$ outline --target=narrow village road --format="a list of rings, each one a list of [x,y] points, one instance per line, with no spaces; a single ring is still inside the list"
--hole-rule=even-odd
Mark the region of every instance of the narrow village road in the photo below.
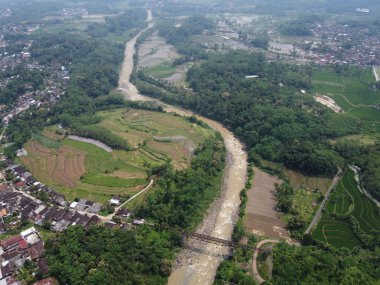
[[[201,120],[216,130],[220,132],[224,140],[227,152],[227,162],[224,177],[223,187],[220,198],[214,202],[205,217],[197,232],[209,235],[218,238],[230,240],[237,217],[240,203],[240,191],[244,188],[246,179],[247,167],[247,154],[244,150],[242,144],[235,138],[233,134],[222,125],[217,122],[201,116],[195,115],[200,120]],[[198,252],[194,252],[184,249],[179,254],[177,260],[177,266],[169,278],[169,285],[176,285],[186,284],[203,285],[212,284],[218,267],[223,258],[219,255],[225,255],[228,250],[222,246],[198,242],[198,245],[202,252],[214,253],[211,255]],[[139,94],[137,89],[129,80],[133,67],[133,56],[135,52],[135,44],[138,37],[143,32],[153,26],[150,10],[148,13],[149,26],[126,44],[125,56],[123,66],[120,72],[119,85],[118,90],[122,92],[127,100],[134,100],[155,101],[161,105],[168,112],[174,112],[180,115],[187,116],[194,115],[191,111],[172,106]]]
[[[262,240],[256,245],[256,249],[254,251],[252,265],[253,274],[260,285],[266,281],[260,275],[258,271],[257,263],[257,259],[260,248],[264,245],[268,243],[277,243],[281,242],[279,240],[271,239],[264,239],[266,240]]]
[[[270,243],[278,243],[282,242],[281,240],[273,239],[264,239],[257,243],[256,247],[254,251],[252,263],[252,268],[253,274],[255,277],[258,283],[261,284],[265,282],[266,280],[262,278],[258,271],[257,262],[257,258],[260,251],[260,248],[264,245]],[[301,246],[300,243],[287,240],[282,240],[285,242],[289,244],[290,245],[297,246]]]

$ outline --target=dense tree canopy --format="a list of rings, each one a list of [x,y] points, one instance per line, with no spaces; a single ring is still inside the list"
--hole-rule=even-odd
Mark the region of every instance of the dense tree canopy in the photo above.
[[[313,246],[301,247],[294,247],[284,244],[280,244],[274,248],[273,265],[273,276],[272,283],[284,285],[305,284],[376,284],[380,278],[380,256],[379,252],[375,253],[369,252],[349,252],[346,250],[324,250]]]
[[[174,245],[178,243],[178,238],[166,232],[159,232],[146,228],[126,231],[109,229],[102,226],[96,226],[86,230],[80,226],[68,227],[68,229],[46,243],[47,257],[51,275],[57,278],[60,284],[82,285],[89,284],[98,285],[111,284],[150,284],[154,285],[161,284],[166,284],[166,278],[170,272],[171,263]]]
[[[336,166],[342,164],[343,160],[333,149],[329,141],[338,137],[359,132],[360,122],[352,117],[341,115],[336,115],[324,108],[319,107],[310,96],[300,93],[301,88],[307,90],[311,87],[311,82],[308,76],[311,72],[308,68],[268,62],[262,54],[253,54],[241,51],[235,51],[222,55],[218,54],[210,57],[208,61],[191,69],[187,75],[190,86],[194,92],[184,92],[174,95],[169,92],[160,92],[159,88],[160,84],[140,73],[140,79],[146,80],[137,83],[142,91],[172,103],[181,105],[219,121],[235,132],[248,147],[250,159],[260,164],[261,158],[281,163],[290,168],[296,169],[308,174],[325,175],[333,175],[336,171]],[[258,75],[255,79],[245,78],[249,75]],[[152,88],[152,83],[157,85]]]

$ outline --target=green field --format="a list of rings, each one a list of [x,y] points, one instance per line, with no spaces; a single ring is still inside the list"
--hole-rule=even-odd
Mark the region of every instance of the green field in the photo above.
[[[351,249],[356,246],[360,245],[360,241],[357,236],[353,232],[349,223],[343,220],[339,220],[328,217],[325,214],[319,222],[317,228],[313,232],[313,237],[318,240],[328,243],[338,248],[345,247]]]
[[[332,194],[328,204],[326,206],[326,210],[330,213],[336,214],[339,215],[345,215],[349,213],[351,205],[352,205],[352,199],[349,193],[340,181],[337,187]]]
[[[356,182],[354,178],[354,174],[350,169],[343,178],[342,183],[353,199],[354,206],[352,211],[350,213],[358,222],[361,230],[365,232],[369,232],[373,229],[376,230],[380,230],[380,218],[379,209],[375,203],[361,193],[358,188]]]
[[[316,93],[328,95],[333,98],[338,105],[345,111],[362,120],[367,121],[380,122],[380,110],[373,108],[374,105],[380,104],[380,90],[375,90],[370,86],[375,82],[372,69],[356,70],[352,71],[352,75],[340,76],[331,68],[315,68],[313,71],[312,82],[313,80],[313,89]]]
[[[318,205],[317,201],[321,194],[319,193],[315,193],[315,192],[303,189],[298,189],[295,193],[293,200],[292,210],[293,209],[295,209],[298,213],[298,214],[301,219],[302,220],[306,222],[310,222],[312,219],[315,212],[317,208],[316,206]]]
[[[87,173],[87,174],[82,177],[84,178],[81,178],[81,182],[88,184],[103,186],[110,187],[119,187],[128,188],[133,187],[144,184],[147,180],[146,179],[138,178],[122,178],[110,176],[98,175],[97,174]]]
[[[379,209],[376,204],[363,194],[360,191],[355,180],[353,171],[347,170],[336,188],[332,194],[330,199],[327,204],[322,217],[316,228],[312,234],[315,239],[325,242],[327,242],[336,247],[346,247],[351,248],[356,245],[360,245],[360,241],[353,231],[351,223],[346,219],[351,218],[356,221],[360,231],[365,234],[369,233],[373,230],[380,230],[380,214]]]
[[[154,112],[142,110],[131,110],[119,109],[117,110],[101,112],[97,114],[104,118],[98,125],[111,131],[116,135],[127,140],[131,146],[146,157],[155,162],[161,164],[170,159],[175,168],[180,169],[189,165],[192,151],[198,144],[202,142],[214,132],[210,129],[207,129],[198,125],[189,123],[185,118],[170,114]]]
[[[107,129],[124,139],[133,146],[133,150],[129,151],[115,150],[108,152],[95,145],[70,139],[58,134],[55,126],[45,128],[43,132],[38,134],[33,134],[32,138],[24,145],[29,155],[18,159],[23,163],[36,179],[64,194],[67,199],[84,198],[103,203],[115,195],[132,195],[145,187],[147,183],[148,173],[152,167],[158,166],[170,162],[177,169],[184,169],[190,164],[193,150],[208,137],[213,134],[212,130],[189,122],[184,118],[170,114],[131,109],[118,109],[110,111],[99,112],[98,115],[104,118],[98,125]]]
[[[163,62],[147,69],[147,73],[152,76],[156,78],[161,79],[167,78],[173,75],[176,71],[176,68],[178,67],[171,65],[173,64],[169,61],[165,61]]]

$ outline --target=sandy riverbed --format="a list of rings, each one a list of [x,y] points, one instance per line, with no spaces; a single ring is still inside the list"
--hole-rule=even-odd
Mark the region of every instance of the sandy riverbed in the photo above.
[[[242,144],[235,138],[233,134],[219,123],[201,116],[196,116],[201,120],[220,132],[223,137],[227,151],[227,163],[225,171],[223,190],[221,193],[221,197],[214,202],[208,212],[203,222],[198,229],[197,232],[206,234],[223,239],[231,239],[234,223],[236,220],[240,202],[239,193],[244,187],[246,179],[247,165],[247,155],[243,148]],[[220,256],[226,254],[228,249],[222,247],[217,245],[204,243],[199,242],[192,242],[192,246],[201,250],[196,252],[183,249],[178,256],[175,268],[169,278],[169,285],[187,284],[202,285],[212,284],[216,273],[217,268],[222,260]],[[122,92],[127,100],[135,100],[154,101],[151,98],[141,95],[133,84],[128,81],[133,68],[133,55],[135,51],[134,47],[137,39],[140,34],[135,37],[126,44],[125,58],[122,69],[120,73],[119,86],[118,90]],[[192,112],[168,105],[158,101],[154,100],[163,106],[166,111],[173,112],[186,116],[192,116]],[[150,21],[149,27],[154,27]],[[207,252],[211,254],[205,254],[201,252]]]

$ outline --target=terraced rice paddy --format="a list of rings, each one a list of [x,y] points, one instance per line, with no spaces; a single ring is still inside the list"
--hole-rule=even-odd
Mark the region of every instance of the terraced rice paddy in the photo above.
[[[46,185],[53,188],[66,195],[67,199],[84,198],[103,203],[115,195],[131,195],[144,188],[147,183],[148,173],[152,167],[158,166],[170,162],[177,169],[183,169],[190,164],[192,155],[197,145],[203,142],[209,136],[213,134],[212,130],[193,124],[181,117],[169,114],[139,110],[120,109],[97,113],[104,118],[98,125],[111,131],[118,136],[126,140],[134,149],[130,151],[113,150],[109,152],[93,144],[82,141],[73,140],[56,133],[57,129],[53,126],[46,129],[40,134],[34,134],[31,140],[24,146],[29,155],[21,158],[22,162],[37,179]]]
[[[360,245],[360,241],[356,234],[354,233],[352,225],[349,221],[351,217],[357,224],[361,232],[365,234],[370,232],[373,230],[380,230],[380,214],[379,209],[373,201],[372,201],[360,191],[355,181],[354,174],[351,170],[347,170],[345,174],[332,195],[325,209],[325,211],[317,227],[312,234],[314,238],[330,244],[336,247],[343,247],[352,248],[355,246]]]
[[[354,233],[351,228],[351,225],[347,222],[343,220],[337,220],[332,218],[328,218],[324,216],[320,221],[317,228],[313,233],[314,238],[328,243],[338,248],[345,247],[351,249],[356,246],[360,245],[360,241],[358,237]]]

